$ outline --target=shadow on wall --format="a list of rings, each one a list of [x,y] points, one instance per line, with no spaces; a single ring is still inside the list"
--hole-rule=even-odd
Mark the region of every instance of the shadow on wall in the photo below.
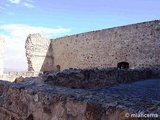
[[[51,43],[50,44],[47,51],[46,56],[42,65],[40,71],[53,71],[54,70],[53,66],[54,62],[53,51]]]

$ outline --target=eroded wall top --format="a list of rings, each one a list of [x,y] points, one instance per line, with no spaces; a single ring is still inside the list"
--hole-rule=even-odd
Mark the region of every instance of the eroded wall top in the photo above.
[[[49,70],[53,68],[52,66],[53,60],[52,53],[52,49],[50,45],[50,40],[46,39],[47,38],[42,38],[40,34],[30,34],[27,38],[25,46],[26,50],[26,55],[28,63],[28,71],[42,71]]]

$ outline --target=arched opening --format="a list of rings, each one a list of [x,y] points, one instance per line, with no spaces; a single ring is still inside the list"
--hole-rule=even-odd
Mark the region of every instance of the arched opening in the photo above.
[[[56,72],[60,72],[60,65],[57,65],[56,68]]]
[[[127,62],[121,62],[117,64],[117,68],[124,69],[128,69],[129,67],[129,63]]]

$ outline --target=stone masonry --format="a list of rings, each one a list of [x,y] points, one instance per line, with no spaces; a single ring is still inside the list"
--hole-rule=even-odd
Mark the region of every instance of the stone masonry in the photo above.
[[[48,47],[50,43],[46,39],[41,37],[40,34],[29,35],[26,42],[26,51],[29,68],[28,71],[41,71],[58,70],[62,70],[70,68],[82,68],[80,69],[96,67],[99,68],[113,67],[117,67],[118,63],[123,62],[127,62],[130,68],[137,68],[141,67],[150,68],[160,68],[160,60],[159,62],[160,57],[159,52],[160,54],[160,20],[156,20],[154,21],[146,22],[124,26],[101,30],[84,33],[68,36],[63,37],[51,40],[50,47]]]
[[[28,65],[28,73],[10,72],[10,75],[24,75],[37,73],[37,77],[26,77],[21,76],[16,79],[15,82],[0,81],[0,120],[123,120],[154,119],[160,119],[160,63],[159,59],[160,47],[160,20],[153,21],[118,27],[96,31],[89,32],[50,40],[42,38],[40,34],[30,34],[27,38],[25,46]],[[153,115],[149,117],[138,115]],[[130,117],[132,113],[136,117]]]
[[[0,75],[4,74],[3,73],[4,63],[4,38],[0,36]]]
[[[122,84],[99,89],[87,90],[89,89],[78,89],[67,87],[63,87],[55,85],[47,84],[43,81],[43,77],[39,76],[41,77],[28,78],[21,82],[15,83],[4,81],[0,81],[0,119],[3,120],[137,120],[141,119],[148,120],[156,120],[160,119],[160,98],[159,93],[160,89],[159,84],[160,86],[160,79],[150,79],[148,80],[135,82],[127,84]],[[131,117],[130,118],[131,114],[140,115],[148,114],[153,115],[150,117]],[[110,73],[110,74],[114,76],[114,72]],[[103,71],[99,70],[99,72],[103,73]],[[67,71],[70,73],[72,70]],[[128,75],[124,74],[127,78]],[[133,76],[129,76],[132,79]],[[94,79],[94,74],[92,76]],[[60,80],[60,75],[58,79]]]
[[[33,71],[38,72],[43,70],[43,71],[47,70],[51,70],[53,69],[52,65],[53,67],[52,47],[50,45],[50,40],[42,38],[40,35],[41,34],[34,34],[32,35],[30,34],[27,39],[26,42],[25,49],[26,47],[26,55],[28,63],[28,71]]]
[[[53,72],[50,71],[43,74],[43,81],[48,84],[50,85],[57,86],[61,86],[76,89],[97,89],[109,87],[115,85],[122,84],[130,82],[134,82],[136,81],[143,80],[151,78],[160,78],[160,68],[159,70],[155,69],[146,69],[142,68],[136,69],[123,69],[111,68],[99,69],[95,68],[93,69],[67,69],[57,73]]]

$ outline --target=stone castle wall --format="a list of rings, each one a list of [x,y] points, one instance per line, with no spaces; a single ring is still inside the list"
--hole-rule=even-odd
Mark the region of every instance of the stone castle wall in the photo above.
[[[160,68],[160,60],[159,62],[160,57],[159,52],[160,54],[160,21],[150,21],[152,22],[148,22],[130,25],[108,29],[79,34],[60,38],[52,40],[53,53],[54,59],[54,70],[58,64],[60,66],[62,70],[68,68],[88,68],[95,67],[99,68],[110,67],[116,67],[118,63],[124,61],[129,63],[130,68],[146,67],[153,68]]]
[[[0,75],[4,74],[3,73],[4,63],[4,38],[0,36]]]
[[[44,40],[45,42],[48,40],[40,38],[40,35],[33,37],[30,35],[27,40],[26,46],[27,56],[29,67],[28,71],[36,71],[41,70],[39,71],[55,70],[60,69],[62,70],[70,68],[82,68],[80,69],[96,67],[98,68],[117,67],[117,63],[124,62],[128,62],[131,69],[132,68],[137,68],[141,67],[150,68],[160,68],[160,60],[159,62],[160,56],[159,57],[160,49],[160,20],[155,20],[157,21],[153,21],[118,27],[84,33],[64,37],[51,40],[50,47],[48,51],[49,55],[48,56],[47,49],[49,42],[47,45],[43,44]],[[42,60],[43,61],[48,64],[43,64]],[[38,46],[36,42],[39,42]],[[37,41],[40,39],[41,42]],[[42,54],[44,55],[39,55],[39,53]],[[34,43],[32,42],[38,40]]]

